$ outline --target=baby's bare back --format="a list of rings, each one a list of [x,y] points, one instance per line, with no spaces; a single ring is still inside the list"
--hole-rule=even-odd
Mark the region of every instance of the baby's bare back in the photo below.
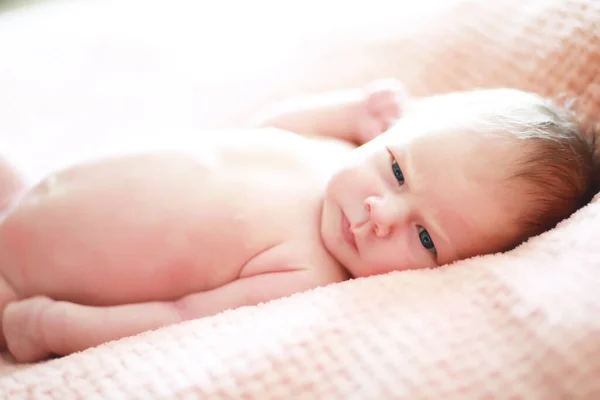
[[[157,300],[171,300],[196,292],[209,290],[245,276],[262,273],[271,268],[279,270],[316,260],[320,269],[340,268],[321,246],[319,238],[319,219],[321,200],[327,177],[324,159],[319,161],[315,158],[324,145],[286,132],[269,130],[237,132],[203,144],[201,150],[174,146],[173,151],[161,150],[101,159],[62,170],[38,184],[0,226],[0,268],[19,296],[45,295],[55,299],[93,305],[110,305]],[[327,156],[333,158],[336,151]]]

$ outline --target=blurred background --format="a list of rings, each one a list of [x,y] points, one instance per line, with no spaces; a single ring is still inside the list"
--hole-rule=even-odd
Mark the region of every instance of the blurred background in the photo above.
[[[117,141],[137,141],[158,136],[189,138],[206,128],[243,126],[256,111],[279,99],[308,92],[363,84],[370,79],[395,73],[394,63],[402,62],[402,58],[392,57],[384,44],[393,31],[414,29],[419,26],[419,17],[447,8],[454,0],[440,3],[432,0],[422,0],[418,6],[406,1],[377,0],[350,2],[335,0],[276,1],[272,0],[202,2],[187,0],[159,1],[123,0],[2,0],[0,11],[0,137],[4,151],[18,163],[30,165],[32,170],[43,171],[75,157],[83,157]],[[403,17],[402,5],[410,4],[409,17]]]
[[[42,2],[47,0],[3,0],[1,1],[0,2],[0,11],[3,11],[21,7],[27,7],[27,6]]]
[[[189,141],[212,127],[244,127],[255,113],[276,101],[301,94],[362,85],[373,79],[392,76],[404,81],[414,96],[486,86],[512,86],[545,94],[578,96],[590,116],[600,102],[600,80],[595,67],[600,49],[595,3],[585,0],[443,0],[297,0],[222,0],[214,2],[191,0],[0,0],[0,149],[34,176],[65,162],[90,156],[107,146],[144,141],[155,137]]]

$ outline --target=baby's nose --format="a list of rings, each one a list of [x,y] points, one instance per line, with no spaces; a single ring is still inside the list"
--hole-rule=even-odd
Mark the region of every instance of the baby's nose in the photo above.
[[[394,228],[406,221],[408,213],[406,207],[402,207],[394,201],[388,197],[380,196],[368,196],[364,202],[366,211],[372,224],[375,235],[380,238],[387,236],[392,232]]]

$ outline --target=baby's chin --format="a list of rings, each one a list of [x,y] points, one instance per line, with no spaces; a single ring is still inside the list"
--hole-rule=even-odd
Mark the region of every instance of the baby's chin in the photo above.
[[[345,246],[345,242],[341,241],[339,235],[333,234],[331,231],[323,230],[321,232],[322,242],[325,248],[328,252],[348,273],[353,278],[367,276],[371,275],[368,270],[367,266],[363,265],[358,255],[352,254]]]

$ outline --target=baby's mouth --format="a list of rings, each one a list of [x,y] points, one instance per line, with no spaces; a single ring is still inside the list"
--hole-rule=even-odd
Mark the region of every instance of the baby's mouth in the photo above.
[[[355,250],[358,251],[354,235],[350,228],[350,222],[342,210],[341,228],[342,234],[343,239],[344,238],[345,242]]]

